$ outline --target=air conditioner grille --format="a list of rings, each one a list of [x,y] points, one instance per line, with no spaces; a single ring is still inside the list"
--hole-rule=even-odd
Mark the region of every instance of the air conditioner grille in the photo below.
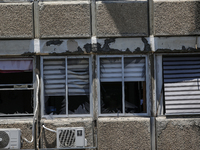
[[[71,130],[61,130],[59,134],[60,147],[74,147],[75,145],[75,132],[77,132],[73,129],[69,129]]]
[[[9,135],[4,131],[0,131],[0,148],[5,148],[9,143]]]

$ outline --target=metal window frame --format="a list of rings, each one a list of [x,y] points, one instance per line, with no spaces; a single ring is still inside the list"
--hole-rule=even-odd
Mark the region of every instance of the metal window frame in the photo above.
[[[33,116],[34,111],[35,109],[36,93],[36,89],[37,87],[35,70],[36,66],[36,58],[34,57],[23,57],[25,58],[21,57],[7,57],[5,58],[0,58],[0,62],[2,60],[12,61],[13,60],[32,60],[33,64],[33,72],[32,70],[33,74],[32,79],[33,80],[32,84],[31,83],[29,84],[0,84],[0,86],[8,86],[21,85],[32,85],[32,87],[33,88],[1,88],[0,90],[3,90],[1,91],[6,90],[33,90],[33,112],[28,114],[23,113],[25,114],[0,114],[0,117],[18,117]]]
[[[148,87],[150,86],[149,69],[148,65],[149,59],[147,56],[148,55],[98,55],[97,58],[96,64],[98,69],[97,70],[97,87],[98,111],[98,116],[102,117],[105,116],[116,116],[114,117],[123,116],[149,116],[150,112],[149,113],[150,105],[149,98],[150,92]],[[100,93],[100,59],[103,58],[117,58],[117,57],[121,58],[122,62],[122,94],[122,103],[123,111],[122,113],[102,114],[101,112]],[[133,57],[131,58],[137,57],[141,57],[145,58],[145,67],[146,75],[145,73],[146,89],[146,106],[147,112],[145,113],[125,113],[125,95],[124,86],[124,58],[126,58],[127,57]]]
[[[66,90],[65,96],[66,102],[66,114],[64,115],[52,115],[53,118],[71,117],[91,117],[93,113],[93,106],[92,93],[92,63],[91,56],[43,56],[39,57],[41,58],[40,66],[41,70],[41,96],[40,94],[41,100],[41,114],[42,118],[48,118],[49,115],[45,115],[44,110],[45,112],[44,95],[45,97],[44,91],[43,68],[43,63],[44,59],[65,59],[65,68],[66,82],[65,80]],[[68,92],[67,75],[67,59],[70,58],[88,58],[89,60],[89,82],[90,97],[89,95],[90,99],[89,101],[90,103],[90,113],[88,114],[68,114]]]

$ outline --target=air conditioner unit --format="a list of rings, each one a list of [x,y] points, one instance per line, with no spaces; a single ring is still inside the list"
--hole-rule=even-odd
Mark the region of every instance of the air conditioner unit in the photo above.
[[[20,149],[21,147],[21,131],[20,129],[12,128],[2,128],[4,129],[0,129],[0,149]]]
[[[85,138],[85,131],[83,127],[64,127],[60,128],[57,128],[57,148],[74,147],[83,147],[87,146],[87,142]]]

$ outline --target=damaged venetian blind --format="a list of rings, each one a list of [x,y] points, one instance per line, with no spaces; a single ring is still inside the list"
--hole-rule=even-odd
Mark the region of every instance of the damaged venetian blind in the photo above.
[[[145,81],[145,58],[141,58],[137,57],[134,58],[130,57],[126,57],[128,58],[124,58],[124,81]]]
[[[101,58],[100,61],[100,72],[101,70],[100,74],[101,74],[100,78],[101,82],[107,82],[122,81],[122,65],[121,58]]]
[[[200,87],[199,83],[200,71],[200,57],[190,57],[180,56],[178,57],[163,57],[163,68],[164,86],[164,90],[165,106],[166,114],[175,114],[194,113],[200,113]]]
[[[68,58],[67,63],[67,71],[68,93],[69,96],[76,95],[89,95],[89,59],[85,58],[74,59],[72,58]]]
[[[101,73],[100,71],[101,77],[101,82],[107,82],[122,81],[122,62],[124,65],[124,81],[145,81],[145,58],[135,57],[125,57],[123,63],[121,58],[103,58],[99,61],[101,61],[101,67],[100,65]]]
[[[45,59],[43,63],[44,84],[44,91],[46,96],[65,96],[65,84],[66,80],[65,71],[65,59],[55,59],[57,60],[51,59],[47,60]]]

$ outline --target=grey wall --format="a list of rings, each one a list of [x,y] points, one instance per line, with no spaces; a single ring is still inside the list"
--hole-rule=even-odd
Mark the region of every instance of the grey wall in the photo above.
[[[31,141],[32,135],[32,120],[30,119],[2,119],[4,118],[0,119],[0,128],[17,128],[21,129],[21,136],[25,138],[30,141]],[[27,143],[26,141],[22,140],[21,145],[21,149],[34,149],[34,141],[31,143]]]
[[[148,118],[143,118],[131,117],[123,118],[119,117],[119,118],[114,117],[112,118],[107,117],[105,118],[99,118],[98,121],[98,149],[101,150],[106,150],[110,149],[115,150],[122,150],[127,149],[131,150],[140,149],[149,150],[150,148],[150,119]]]
[[[57,119],[49,120],[43,119],[41,122],[41,124],[43,124],[47,127],[51,129],[57,130],[56,129],[56,128],[61,127],[84,127],[85,129],[85,137],[87,140],[87,145],[90,147],[94,146],[93,145],[93,137],[92,118],[60,118],[62,119]],[[43,134],[42,135],[42,147],[45,148],[55,148],[56,146],[56,133],[48,131],[49,130],[44,130]]]
[[[97,2],[96,18],[97,26],[97,36],[99,37],[114,36],[147,36],[148,34],[148,16],[147,1],[137,2],[138,1],[115,2],[111,2],[107,1],[109,2]]]
[[[33,33],[33,4],[31,3],[0,3],[0,38],[24,38],[33,38],[34,34]]]
[[[169,35],[191,35],[200,34],[200,1],[196,0],[197,1],[155,1],[154,6],[154,18],[155,34],[156,36]]]
[[[71,2],[56,2],[58,3],[50,2],[40,2],[39,5],[39,24],[40,36],[41,38],[58,37],[88,37],[91,35],[90,26],[90,6],[88,2],[75,3]]]
[[[198,118],[175,118],[171,119],[163,118],[158,118],[156,119],[157,141],[157,149],[167,150],[171,149],[188,150],[198,150],[200,147],[200,142],[199,144],[200,136],[200,119]]]

